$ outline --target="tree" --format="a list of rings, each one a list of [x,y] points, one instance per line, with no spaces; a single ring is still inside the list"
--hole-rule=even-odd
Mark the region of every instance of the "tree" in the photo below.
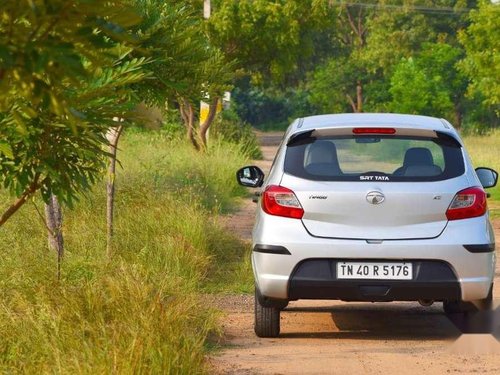
[[[337,16],[326,0],[275,0],[271,1],[263,0],[218,0],[213,2],[213,12],[208,24],[208,33],[212,44],[222,50],[229,61],[235,60],[234,88],[232,98],[239,116],[245,121],[257,125],[266,122],[287,122],[290,116],[299,116],[309,112],[310,107],[306,99],[307,95],[304,84],[307,74],[334,52],[336,52],[339,42],[334,38],[337,21]]]
[[[465,93],[468,82],[466,78],[456,67],[463,54],[462,50],[445,43],[424,43],[422,51],[413,58],[403,59],[396,67],[391,79],[391,86],[390,91],[393,97],[391,107],[392,111],[407,113],[423,114],[432,116],[452,118],[457,128],[461,126],[464,108],[466,104]]]
[[[362,93],[361,89],[363,80],[362,75],[365,71],[362,66],[358,66],[347,57],[331,58],[326,64],[315,71],[309,83],[310,97],[310,102],[321,111],[326,113],[331,112],[362,112]]]
[[[118,145],[119,140],[123,131],[123,126],[121,123],[120,125],[109,129],[107,133],[107,139],[109,143],[109,152],[110,154],[108,164],[108,173],[106,187],[106,233],[107,231],[106,240],[107,255],[111,257],[114,231],[114,207],[115,189],[116,169]],[[115,118],[116,122],[122,119]]]
[[[403,59],[396,69],[391,79],[391,86],[390,91],[393,97],[392,108],[393,112],[417,114],[430,115],[432,102],[436,99],[433,83],[427,77],[425,72],[415,61],[412,57],[407,59]],[[444,105],[448,104],[445,96]]]
[[[369,65],[361,58],[367,45],[367,37],[368,33],[367,22],[374,9],[364,7],[364,2],[337,2],[329,1],[330,6],[336,11],[338,20],[335,34],[340,46],[336,54],[332,55],[326,63],[318,67],[310,77],[311,103],[321,110],[327,112],[342,112],[346,111],[363,112],[366,101],[366,95],[367,87],[374,78],[374,73],[368,69]]]
[[[136,56],[148,56],[152,60],[145,68],[154,80],[145,81],[134,88],[148,105],[164,108],[166,103],[178,103],[182,119],[185,124],[187,138],[197,150],[206,149],[206,135],[215,115],[216,101],[228,88],[233,76],[234,65],[218,48],[214,47],[206,31],[206,22],[201,16],[201,2],[188,2],[181,4],[173,0],[136,0],[135,2],[141,10],[142,22],[135,28],[142,40],[139,48],[132,53]],[[208,120],[200,126],[196,126],[198,102],[208,94],[211,102]]]
[[[500,4],[484,0],[480,2],[479,9],[471,12],[470,18],[472,22],[468,28],[460,34],[460,40],[466,51],[466,55],[460,66],[471,80],[471,84],[469,88],[470,95],[480,97],[485,105],[494,109],[498,117],[500,114],[500,83],[498,79],[500,75],[500,53],[498,49],[500,30]]]
[[[214,2],[214,11],[208,23],[210,36],[216,46],[220,47],[230,60],[236,60],[241,74],[247,74],[251,76],[254,83],[260,85],[268,85],[271,81],[277,84],[285,85],[297,82],[311,66],[313,62],[317,62],[317,56],[322,54],[331,47],[330,39],[333,28],[332,24],[335,20],[326,1],[300,0],[223,0]]]
[[[0,183],[14,195],[15,199],[0,216],[0,227],[37,191],[41,191],[44,201],[48,203],[53,195],[63,203],[69,205],[98,179],[105,164],[106,153],[102,147],[107,145],[106,131],[115,125],[112,120],[115,116],[128,117],[131,109],[129,85],[142,79],[145,75],[139,70],[145,59],[130,60],[123,52],[129,50],[136,40],[128,28],[140,20],[128,2],[120,1],[101,2],[96,0],[63,0],[32,1],[31,6],[21,7],[15,0],[3,0],[2,5],[3,16],[0,21],[0,137]]]
[[[374,70],[381,69],[385,75],[390,75],[401,59],[412,57],[421,50],[424,43],[441,41],[457,47],[457,31],[465,27],[467,23],[468,6],[473,6],[474,1],[450,0],[432,1],[398,1],[380,2],[379,6],[367,21],[367,27],[369,31],[367,38],[367,47],[363,55],[363,59],[370,64],[370,69]]]
[[[446,114],[451,113],[459,125],[463,116],[464,102],[463,92],[466,84],[463,75],[458,74],[455,65],[462,53],[456,39],[456,30],[466,26],[467,3],[463,1],[447,1],[431,2],[394,0],[375,3],[357,2],[330,2],[338,10],[339,24],[336,34],[343,47],[338,54],[333,55],[326,64],[321,65],[310,75],[309,84],[312,104],[322,111],[384,111],[397,109],[401,111],[407,110],[411,112],[423,110],[430,112],[427,103],[431,96],[430,91],[434,90],[429,83],[419,81],[419,76],[431,77],[436,81],[451,80],[450,99],[446,94],[440,99],[448,98],[453,105],[447,107]],[[442,113],[444,102],[436,103],[432,113]],[[412,96],[403,82],[407,83],[414,89],[415,101],[411,106]],[[405,97],[391,97],[391,79],[393,87],[392,92]],[[436,45],[434,50],[429,49],[430,44]],[[402,99],[409,102],[403,103],[397,101]],[[397,68],[397,77],[392,78]],[[426,56],[425,47],[430,51]],[[417,74],[412,78],[411,73]]]

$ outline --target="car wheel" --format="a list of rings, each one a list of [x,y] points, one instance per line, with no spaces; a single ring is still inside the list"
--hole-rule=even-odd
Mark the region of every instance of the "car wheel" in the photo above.
[[[254,328],[255,334],[259,337],[278,337],[280,332],[280,309],[276,307],[266,307],[261,305],[257,297],[257,293],[255,293],[255,313]]]
[[[488,296],[484,299],[478,300],[473,302],[455,301],[443,301],[443,308],[446,314],[468,313],[478,311],[490,310],[493,305],[493,285],[492,283]]]

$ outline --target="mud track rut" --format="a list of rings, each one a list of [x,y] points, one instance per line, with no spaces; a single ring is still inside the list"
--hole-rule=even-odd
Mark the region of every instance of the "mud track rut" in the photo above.
[[[339,301],[293,301],[281,315],[281,336],[276,339],[260,339],[253,334],[253,296],[243,295],[222,295],[217,298],[216,305],[224,310],[222,349],[211,356],[209,360],[213,373],[222,374],[414,374],[480,373],[500,374],[500,344],[490,335],[462,335],[444,315],[440,302],[425,308],[416,303],[397,302],[389,303],[346,303]],[[225,225],[246,241],[250,241],[255,205],[250,199],[243,204],[238,212],[225,218]],[[282,133],[263,133],[258,135],[265,159],[254,163],[268,172]],[[497,264],[494,294],[498,306],[500,300],[500,264]],[[494,225],[497,239],[500,239],[500,219]]]

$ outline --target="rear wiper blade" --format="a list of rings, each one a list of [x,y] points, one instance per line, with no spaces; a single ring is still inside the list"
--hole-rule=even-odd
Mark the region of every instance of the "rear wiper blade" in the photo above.
[[[316,129],[311,129],[313,130],[310,130],[293,134],[289,139],[287,143],[287,147],[301,145],[312,143],[316,140],[316,137],[313,137],[312,134],[315,130]]]

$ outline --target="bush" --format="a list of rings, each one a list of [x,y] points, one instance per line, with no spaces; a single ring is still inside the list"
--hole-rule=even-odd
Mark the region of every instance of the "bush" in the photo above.
[[[255,159],[261,159],[262,155],[257,138],[254,133],[251,126],[240,120],[236,112],[229,110],[224,110],[214,121],[210,130],[210,134],[217,139],[241,145],[242,149],[242,152],[250,158]]]

